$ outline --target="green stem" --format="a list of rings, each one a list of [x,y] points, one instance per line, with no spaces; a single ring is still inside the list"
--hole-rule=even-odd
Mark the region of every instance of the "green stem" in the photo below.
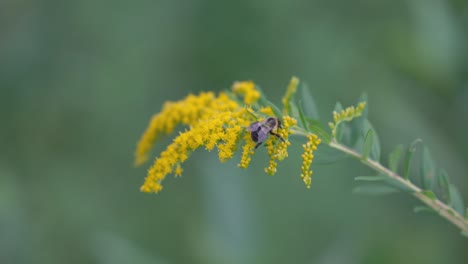
[[[368,158],[364,159],[361,154],[350,148],[337,142],[334,138],[328,145],[333,148],[349,155],[361,161],[365,165],[381,174],[385,175],[402,184],[412,191],[412,195],[431,208],[441,216],[459,228],[463,232],[468,232],[468,221],[461,215],[448,205],[438,199],[432,199],[424,194],[422,189],[404,178],[398,174],[385,167],[378,162]],[[293,134],[304,136],[307,136],[309,133],[303,129],[296,126],[293,130]]]
[[[345,153],[361,161],[365,165],[373,169],[382,174],[386,175],[404,185],[414,192],[412,192],[413,197],[414,196],[425,204],[433,209],[433,210],[453,224],[460,228],[462,232],[468,232],[468,223],[462,215],[461,215],[448,205],[444,203],[438,199],[432,199],[425,195],[422,189],[412,183],[396,173],[385,167],[378,162],[370,159],[363,159],[361,154],[337,142],[333,139],[329,146]]]

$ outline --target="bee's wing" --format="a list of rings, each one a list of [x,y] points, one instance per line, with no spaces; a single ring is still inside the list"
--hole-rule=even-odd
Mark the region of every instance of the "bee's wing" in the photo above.
[[[265,141],[268,136],[270,129],[266,127],[262,126],[260,126],[257,130],[256,132],[257,138],[256,142],[261,142]]]
[[[261,125],[261,123],[259,122],[254,122],[256,123],[253,123],[248,127],[245,129],[250,132],[257,131]]]

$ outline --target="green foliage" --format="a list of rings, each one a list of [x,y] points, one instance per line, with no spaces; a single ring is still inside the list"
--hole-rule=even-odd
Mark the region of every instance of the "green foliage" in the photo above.
[[[449,185],[450,185],[447,173],[444,169],[440,169],[439,175],[438,178],[439,187],[440,187],[443,198],[445,198],[445,200],[447,204],[450,204],[450,190]]]
[[[451,215],[443,214],[447,219],[456,224],[464,230],[468,229],[468,223],[460,224],[460,219],[465,212],[463,200],[458,190],[454,185],[449,183],[448,177],[445,171],[442,169],[437,177],[438,188],[436,188],[436,167],[433,159],[427,146],[423,146],[423,152],[419,161],[413,161],[417,145],[423,141],[419,139],[414,140],[406,150],[406,154],[403,161],[403,177],[398,174],[399,165],[404,149],[403,145],[398,145],[389,155],[387,169],[379,163],[381,150],[379,139],[375,130],[367,118],[367,111],[363,115],[349,122],[339,122],[336,127],[336,146],[332,145],[337,149],[349,154],[359,159],[365,164],[379,172],[378,176],[359,176],[354,179],[358,182],[368,182],[354,188],[353,193],[373,195],[381,195],[404,191],[410,193],[419,192],[432,201],[438,200],[437,193],[444,197],[447,203],[446,205],[440,205],[440,200],[436,203],[430,202],[417,195],[416,196],[427,205],[414,208],[414,212],[446,210],[450,207],[448,211]],[[418,186],[410,180],[410,167],[413,162],[418,163],[422,186]],[[335,112],[339,112],[343,109],[342,105],[338,102],[335,106]],[[360,100],[366,100],[365,94]]]
[[[389,178],[383,175],[378,175],[376,176],[359,176],[355,177],[355,180],[358,181],[383,181]]]
[[[310,130],[311,131],[316,134],[326,143],[330,143],[332,138],[331,134],[327,132],[323,126],[319,121],[308,118],[306,118],[306,121]]]
[[[282,115],[282,113],[280,109],[273,103],[269,100],[268,100],[266,95],[265,94],[262,90],[260,86],[257,85],[256,88],[260,93],[261,95],[258,101],[258,104],[266,106],[270,106],[272,109],[272,110],[276,117],[281,117]]]
[[[400,144],[395,147],[395,149],[390,153],[389,157],[389,161],[388,162],[390,170],[391,170],[394,172],[398,173],[398,167],[403,151],[404,146],[401,144]]]
[[[420,139],[415,139],[408,148],[406,152],[406,155],[404,160],[403,175],[405,179],[409,180],[409,173],[411,161],[413,154],[416,150],[416,145],[423,141]]]
[[[456,211],[460,214],[463,215],[464,215],[465,211],[465,207],[464,204],[463,199],[458,189],[455,185],[451,184],[449,186],[450,201],[449,205]]]
[[[427,190],[423,190],[425,191],[420,192],[432,200],[436,200],[437,198],[433,191]]]
[[[372,131],[371,135],[372,139],[371,149],[370,152],[369,156],[372,160],[377,161],[381,160],[380,159],[380,154],[381,150],[379,137],[378,136],[370,122],[367,120],[365,120],[364,123],[364,129],[366,129],[366,131]]]
[[[368,157],[371,151],[373,146],[373,142],[374,132],[372,129],[369,129],[366,135],[364,142],[362,155],[362,159],[366,160]]]
[[[431,190],[433,187],[436,172],[434,162],[428,148],[424,145],[423,152],[423,158],[421,164],[421,172],[423,188],[426,189]]]
[[[435,212],[432,208],[425,206],[417,206],[413,208],[413,212],[416,213],[424,212],[435,213]]]
[[[308,85],[301,81],[300,85],[299,86],[301,101],[303,104],[304,108],[303,108],[305,116],[312,118],[310,119],[318,120],[319,118],[319,114],[317,106],[314,98],[312,94]]]
[[[396,188],[390,186],[378,184],[369,184],[367,185],[361,185],[354,188],[353,189],[353,193],[367,195],[386,195],[395,193],[400,192],[400,190]]]
[[[311,132],[310,126],[309,125],[304,114],[304,112],[303,107],[301,102],[299,102],[298,111],[299,116],[299,120],[302,126],[307,132]]]

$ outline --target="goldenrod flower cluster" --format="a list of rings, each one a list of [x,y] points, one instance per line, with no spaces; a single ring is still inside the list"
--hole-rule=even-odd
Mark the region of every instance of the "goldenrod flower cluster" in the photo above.
[[[243,96],[245,104],[250,105],[256,102],[260,97],[260,92],[255,89],[255,84],[251,81],[244,81],[240,82],[235,82],[232,88],[233,92],[235,93]]]
[[[214,93],[210,92],[204,92],[197,96],[193,95],[189,95],[184,99],[177,102],[167,102],[165,103],[161,112],[153,116],[148,127],[139,141],[135,155],[135,164],[139,165],[147,161],[149,151],[160,134],[168,134],[172,133],[176,126],[180,124],[189,125],[194,125],[202,115],[206,115],[205,110],[210,108],[214,104],[219,103],[220,99],[216,100]],[[224,107],[230,109],[237,107],[237,104],[233,104],[232,102],[227,102],[230,103]]]
[[[141,188],[142,192],[159,192],[163,187],[161,183],[169,173],[180,177],[183,172],[182,165],[194,150],[203,147],[209,151],[216,149],[221,162],[225,162],[233,157],[238,148],[239,141],[246,141],[242,148],[242,154],[238,166],[242,168],[248,167],[255,152],[255,147],[258,142],[253,142],[251,133],[245,129],[253,123],[260,121],[258,115],[266,117],[275,115],[271,106],[261,106],[257,102],[261,95],[252,81],[233,83],[232,92],[222,92],[217,95],[212,92],[203,92],[197,95],[190,95],[179,101],[165,103],[160,113],[153,116],[146,130],[138,143],[135,155],[135,164],[139,165],[146,161],[153,144],[161,135],[170,134],[180,125],[185,126],[167,147],[155,160],[149,171]],[[265,170],[270,175],[276,174],[277,164],[288,156],[287,148],[291,144],[288,140],[289,135],[293,133],[292,127],[297,124],[296,119],[286,114],[282,119],[282,128],[273,128],[273,132],[279,134],[285,141],[280,141],[276,136],[269,136],[265,143],[270,160]],[[302,179],[310,186],[310,173],[308,169],[312,161],[312,152],[320,142],[314,134],[314,140],[310,139],[305,148]],[[289,100],[294,93],[298,82],[297,78],[292,79],[285,98]],[[255,109],[251,108],[251,104]]]
[[[266,143],[268,154],[270,158],[268,167],[265,168],[265,172],[270,175],[274,175],[277,170],[277,161],[281,161],[288,156],[287,147],[291,144],[288,140],[289,135],[292,134],[292,130],[290,130],[291,127],[297,124],[297,120],[289,116],[284,116],[282,124],[283,124],[283,129],[279,129],[275,132],[278,134],[286,141],[284,143],[277,138],[272,136],[268,139]]]
[[[167,174],[173,173],[177,176],[181,175],[183,170],[181,165],[195,149],[204,146],[209,152],[217,146],[219,159],[223,162],[233,157],[238,142],[246,126],[255,121],[248,110],[229,98],[227,94],[221,93],[217,96],[212,93],[202,93],[198,95],[190,95],[181,101],[166,103],[160,113],[154,116],[138,144],[135,159],[135,164],[140,164],[146,160],[149,151],[154,142],[160,134],[167,134],[173,131],[178,124],[188,125],[189,129],[181,132],[166,149],[156,159],[149,171],[141,190],[145,192],[159,192],[162,188],[161,182]],[[251,94],[249,96],[250,100],[254,100]]]
[[[302,155],[303,162],[301,168],[302,174],[301,172],[301,177],[305,184],[306,184],[307,188],[310,188],[311,182],[311,176],[313,172],[310,169],[314,156],[313,153],[317,148],[317,147],[321,142],[321,140],[314,134],[310,134],[306,136],[308,140],[307,143],[302,145],[304,152]]]
[[[333,114],[333,121],[335,122],[330,122],[329,125],[332,130],[332,134],[333,138],[336,138],[336,131],[339,124],[340,123],[346,121],[350,121],[355,118],[361,116],[364,109],[366,105],[366,102],[362,102],[357,105],[357,107],[351,106],[345,109],[338,113],[338,112],[334,111]]]
[[[257,143],[252,140],[251,141],[251,137],[250,133],[245,133],[244,138],[246,143],[242,148],[242,154],[240,163],[237,165],[241,168],[245,168],[244,169],[248,167],[250,163],[251,159],[251,155],[255,154],[254,153],[254,148],[256,144]]]

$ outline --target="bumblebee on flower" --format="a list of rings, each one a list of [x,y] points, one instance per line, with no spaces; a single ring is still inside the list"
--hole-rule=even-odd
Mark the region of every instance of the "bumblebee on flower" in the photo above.
[[[141,190],[145,192],[159,192],[162,188],[162,182],[169,173],[180,177],[183,171],[182,164],[191,154],[195,150],[203,146],[208,152],[216,148],[220,161],[224,162],[232,158],[238,149],[238,145],[242,143],[242,155],[238,166],[247,169],[259,145],[265,144],[270,160],[265,170],[269,175],[276,174],[277,164],[288,156],[287,148],[291,144],[288,139],[294,129],[298,130],[296,118],[289,116],[290,103],[283,105],[283,113],[266,100],[256,85],[252,81],[234,82],[231,91],[220,92],[217,96],[211,92],[203,92],[198,95],[190,95],[178,102],[167,102],[160,113],[154,115],[148,127],[140,139],[135,154],[135,164],[139,165],[147,160],[147,156],[152,146],[159,136],[172,133],[180,125],[187,126],[186,130],[179,133],[172,142],[155,160],[147,175]],[[293,79],[287,90],[287,100],[292,98],[299,80]],[[310,154],[306,162],[311,163]]]

